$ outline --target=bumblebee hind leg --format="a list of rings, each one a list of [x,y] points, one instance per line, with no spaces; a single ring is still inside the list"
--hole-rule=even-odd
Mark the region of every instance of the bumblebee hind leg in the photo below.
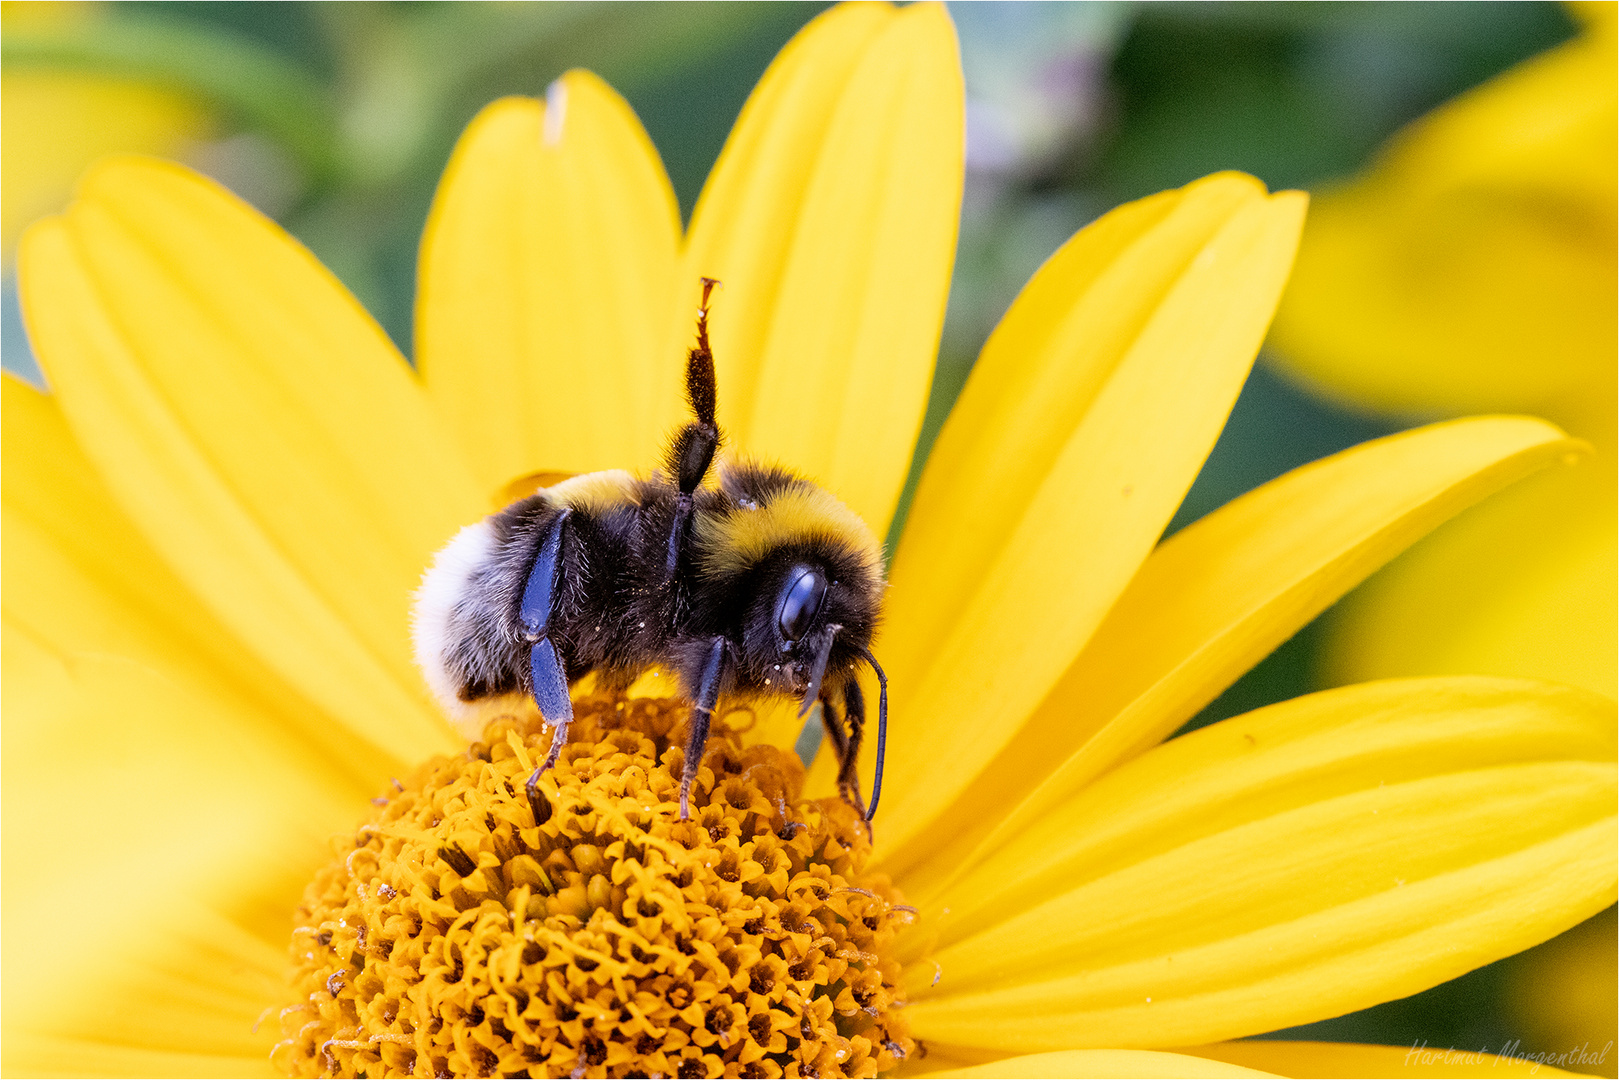
[[[520,622],[525,636],[531,645],[530,656],[531,692],[543,718],[553,729],[553,738],[546,760],[531,776],[526,784],[531,802],[536,794],[538,778],[555,764],[566,741],[573,715],[566,674],[561,656],[549,636],[560,580],[562,541],[572,510],[562,510],[546,529],[534,564],[526,582],[519,609]]]
[[[716,400],[716,382],[714,364],[707,333],[708,302],[716,280],[704,278],[697,326],[698,344],[688,352],[686,377],[688,402],[695,417],[679,430],[667,452],[667,465],[676,485],[677,492],[666,557],[665,582],[673,580],[680,560],[694,504],[694,494],[709,468],[721,437],[715,418]]]

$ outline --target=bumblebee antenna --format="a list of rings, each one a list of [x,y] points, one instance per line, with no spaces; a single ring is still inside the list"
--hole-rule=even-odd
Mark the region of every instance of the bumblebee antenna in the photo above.
[[[880,799],[886,746],[887,706],[887,686],[885,674],[873,655],[868,649],[862,646],[857,646],[859,653],[872,668],[879,681],[879,696],[877,750],[872,797],[865,815],[865,820],[868,824],[872,821]]]

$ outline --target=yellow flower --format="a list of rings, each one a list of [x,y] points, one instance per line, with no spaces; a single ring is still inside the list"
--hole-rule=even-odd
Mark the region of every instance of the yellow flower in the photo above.
[[[1619,107],[1614,5],[1577,6],[1587,24],[1583,34],[1438,108],[1397,135],[1363,177],[1317,198],[1270,342],[1281,361],[1330,394],[1358,407],[1428,417],[1482,410],[1528,412],[1548,417],[1597,448],[1589,465],[1544,475],[1443,529],[1351,598],[1331,632],[1329,677],[1336,681],[1406,675],[1472,672],[1554,679],[1613,696],[1619,691],[1616,514],[1615,371],[1619,265],[1615,249]]]
[[[407,599],[432,551],[525,476],[649,462],[678,408],[678,364],[700,272],[727,282],[713,325],[723,420],[736,446],[801,466],[882,529],[891,519],[924,405],[945,299],[962,172],[962,95],[953,34],[940,6],[854,5],[822,15],[777,58],[740,118],[684,238],[658,158],[626,104],[592,76],[573,72],[540,102],[497,101],[471,125],[446,172],[423,244],[416,371],[310,254],[225,192],[174,165],[126,159],[92,171],[68,214],[33,228],[22,248],[23,306],[52,394],[4,379],[4,1066],[9,1073],[263,1074],[277,1021],[254,1021],[301,993],[317,1012],[352,989],[342,976],[313,992],[287,984],[287,944],[373,948],[352,925],[293,931],[297,905],[354,903],[370,882],[321,865],[327,837],[371,851],[364,811],[526,844],[549,812],[499,788],[532,744],[510,724],[468,750],[433,710],[407,657]],[[1224,174],[1121,208],[1077,235],[1034,277],[989,344],[927,466],[895,559],[882,654],[894,693],[888,780],[871,865],[835,798],[795,819],[840,839],[801,885],[841,951],[804,979],[805,1028],[782,1030],[769,1011],[684,1017],[657,1030],[705,1050],[694,1069],[873,1068],[900,1055],[865,1038],[864,1003],[932,1049],[900,1063],[914,1073],[982,1063],[993,1075],[1253,1075],[1222,1061],[1397,1065],[1405,1049],[1209,1045],[1406,995],[1551,936],[1610,903],[1615,892],[1613,707],[1583,692],[1518,681],[1448,678],[1361,685],[1285,703],[1157,745],[1240,673],[1383,561],[1458,508],[1578,448],[1545,422],[1506,417],[1448,423],[1369,444],[1284,476],[1158,545],[1157,539],[1213,443],[1257,349],[1289,268],[1305,200]],[[581,736],[562,792],[651,794],[656,844],[572,850],[554,893],[528,863],[440,846],[417,864],[474,923],[458,927],[486,953],[434,953],[436,987],[512,943],[612,938],[620,868],[677,860],[666,776],[591,763],[658,751],[656,718]],[[589,1039],[673,1002],[591,983],[573,963],[564,982],[527,984],[524,1016],[552,1016],[550,1063],[633,1073],[640,1049]],[[789,774],[791,729],[772,716],[708,756],[702,844],[742,857],[727,821],[772,813],[763,783],[727,763],[753,753]],[[358,1024],[309,1051],[434,1068],[422,1029],[373,1031]],[[443,1017],[464,1067],[488,1065],[494,1020],[482,1010]],[[419,809],[430,785],[462,785],[442,824]],[[920,917],[892,936],[890,878]],[[851,920],[867,920],[882,956],[870,959]],[[606,804],[556,809],[577,824]],[[860,968],[862,997],[833,978]]]

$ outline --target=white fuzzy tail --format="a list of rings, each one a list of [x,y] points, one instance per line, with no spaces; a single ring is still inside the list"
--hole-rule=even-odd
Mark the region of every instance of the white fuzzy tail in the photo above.
[[[449,660],[451,646],[451,619],[458,605],[470,590],[472,575],[491,557],[495,537],[486,521],[480,521],[461,530],[435,557],[415,594],[412,616],[412,635],[415,658],[435,698],[458,729],[482,712],[481,705],[461,701],[458,692],[458,680]]]

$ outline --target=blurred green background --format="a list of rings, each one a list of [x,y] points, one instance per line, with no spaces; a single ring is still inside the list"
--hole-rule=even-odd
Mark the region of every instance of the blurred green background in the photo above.
[[[95,151],[123,148],[118,138],[138,130],[134,148],[174,155],[213,175],[284,224],[340,276],[409,356],[416,248],[433,189],[458,132],[483,104],[505,93],[538,94],[568,67],[591,67],[628,97],[660,151],[687,216],[740,106],[773,55],[822,5],[794,4],[145,3],[3,5],[5,257],[3,363],[38,381],[18,313],[11,261],[19,228],[65,202],[67,178]],[[1244,169],[1275,187],[1317,188],[1356,173],[1389,135],[1438,104],[1577,33],[1567,11],[1547,3],[984,4],[951,4],[960,31],[969,98],[969,170],[956,275],[918,467],[986,336],[1028,275],[1072,232],[1115,205],[1223,169]],[[1515,1039],[1520,1053],[1561,1052],[1588,1040],[1594,1053],[1614,1034],[1614,909],[1556,941],[1411,998],[1283,1034],[1292,1037],[1496,1051]],[[1304,390],[1262,357],[1170,531],[1292,467],[1410,424],[1407,420],[1348,411]],[[1330,610],[1220,697],[1190,727],[1322,687],[1318,656]],[[65,90],[81,95],[65,106],[38,103]],[[1615,1076],[1612,1046],[1597,1071]]]

